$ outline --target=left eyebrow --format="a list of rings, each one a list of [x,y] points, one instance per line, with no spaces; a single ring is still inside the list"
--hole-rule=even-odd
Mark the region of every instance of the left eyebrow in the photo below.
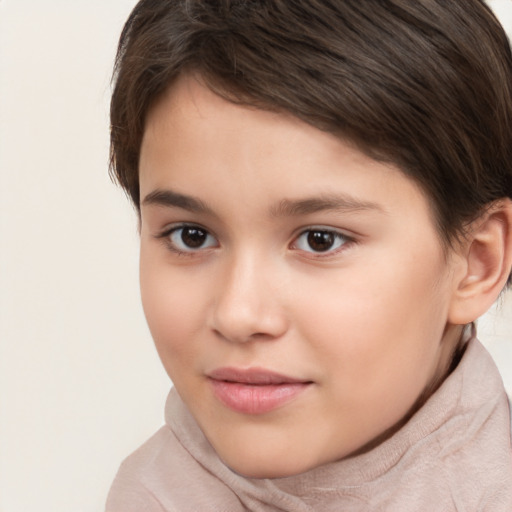
[[[296,200],[285,199],[279,202],[276,206],[272,207],[270,213],[272,217],[295,216],[306,215],[328,210],[346,213],[362,211],[374,211],[382,213],[388,213],[381,206],[376,203],[365,201],[346,195],[324,195],[319,197],[307,198]]]

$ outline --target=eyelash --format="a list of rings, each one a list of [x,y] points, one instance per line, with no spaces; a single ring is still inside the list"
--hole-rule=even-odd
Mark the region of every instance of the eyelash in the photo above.
[[[354,238],[350,237],[335,229],[316,226],[312,226],[302,230],[292,241],[289,246],[292,249],[297,249],[310,255],[307,257],[320,258],[327,258],[337,254],[342,251],[355,242]],[[197,224],[185,224],[174,225],[166,229],[155,237],[163,240],[167,248],[174,253],[180,256],[194,257],[200,252],[212,248],[218,247],[218,241],[215,245],[211,243],[215,238],[208,230]],[[200,231],[206,242],[210,239],[209,245],[205,247],[202,245],[196,248],[180,249],[177,245],[176,240],[173,241],[172,237],[180,232],[180,231],[186,229]],[[320,235],[317,240],[321,243],[323,237],[330,237],[326,242],[339,245],[333,248],[328,246],[325,250],[310,250],[298,247],[301,238],[306,237],[306,244],[312,243],[311,236]],[[181,232],[181,242],[183,242],[183,231]]]

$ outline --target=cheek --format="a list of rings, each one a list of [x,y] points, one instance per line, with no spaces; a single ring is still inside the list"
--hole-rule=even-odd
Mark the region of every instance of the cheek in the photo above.
[[[194,347],[191,341],[201,326],[201,320],[204,316],[201,301],[201,291],[194,287],[185,273],[180,272],[145,255],[142,249],[140,268],[140,283],[142,303],[147,322],[158,352],[163,363],[168,373],[172,372],[172,365],[193,365],[194,359]]]
[[[350,271],[334,276],[320,288],[313,279],[302,288],[309,292],[302,295],[301,310],[294,317],[304,319],[300,324],[302,336],[314,345],[317,357],[321,358],[328,371],[326,375],[336,383],[336,388],[349,390],[355,404],[364,395],[377,401],[392,390],[398,396],[404,394],[416,395],[425,384],[435,363],[437,351],[443,332],[445,322],[443,293],[431,285],[437,278],[435,259],[427,276],[413,259],[404,259],[397,265],[395,261],[388,263],[383,255],[379,260],[373,259],[373,265],[352,266]]]

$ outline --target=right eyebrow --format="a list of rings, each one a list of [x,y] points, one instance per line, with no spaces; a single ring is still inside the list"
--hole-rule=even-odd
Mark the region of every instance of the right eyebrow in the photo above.
[[[154,205],[175,208],[180,208],[194,213],[213,214],[213,211],[201,200],[192,196],[186,195],[170,190],[155,189],[155,190],[146,195],[142,202],[142,206]]]

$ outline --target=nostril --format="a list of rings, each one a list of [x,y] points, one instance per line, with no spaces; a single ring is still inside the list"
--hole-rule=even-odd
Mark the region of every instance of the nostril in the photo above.
[[[218,329],[213,329],[213,331],[217,337],[229,341],[241,342],[260,341],[269,341],[275,338],[275,336],[269,333],[259,332],[246,334],[241,332],[237,333],[233,331],[226,332],[227,330],[222,331]]]
[[[249,331],[244,331],[242,330],[238,331],[226,329],[213,329],[214,334],[220,339],[232,342],[241,343],[249,343],[255,341],[271,341],[279,337],[271,333],[261,332],[256,332],[252,333]]]
[[[272,335],[268,333],[255,333],[251,335],[250,338],[256,340],[269,340],[274,338],[275,336]]]

